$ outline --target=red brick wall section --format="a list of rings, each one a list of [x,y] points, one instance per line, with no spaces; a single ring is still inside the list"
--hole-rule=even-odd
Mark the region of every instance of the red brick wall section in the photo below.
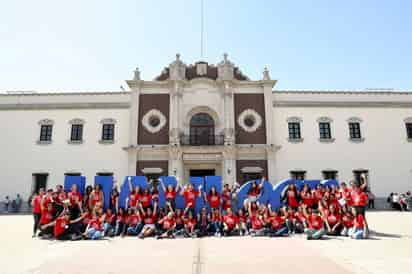
[[[159,175],[162,176],[168,176],[168,161],[166,160],[162,160],[160,161],[137,161],[136,166],[136,176],[143,176],[145,175],[142,171],[143,168],[160,168],[164,171]]]
[[[266,142],[265,112],[264,95],[262,94],[235,94],[234,97],[235,127],[236,139],[236,144],[265,144]],[[252,109],[256,111],[262,118],[262,125],[254,132],[250,133],[242,129],[242,128],[238,123],[238,117],[245,109]]]
[[[170,105],[169,94],[141,94],[139,98],[139,103],[138,126],[138,144],[169,144],[169,109]],[[157,109],[163,113],[167,120],[167,124],[158,132],[152,133],[146,130],[143,126],[141,120],[144,115],[152,109]]]
[[[237,181],[238,182],[242,185],[244,183],[241,169],[245,167],[259,167],[263,169],[262,174],[264,176],[267,178],[268,178],[267,164],[267,160],[236,160]]]

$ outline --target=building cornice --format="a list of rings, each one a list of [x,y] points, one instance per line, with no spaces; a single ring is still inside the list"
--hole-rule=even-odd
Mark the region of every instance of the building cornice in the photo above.
[[[273,94],[312,94],[323,95],[327,94],[352,95],[403,95],[412,95],[412,91],[410,90],[383,90],[379,91],[369,90],[272,90]]]
[[[38,96],[66,96],[77,95],[81,96],[88,95],[128,95],[131,93],[128,91],[81,91],[77,92],[73,91],[62,91],[64,92],[54,91],[41,92],[31,91],[27,92],[23,91],[22,92],[16,91],[17,92],[11,91],[13,92],[0,92],[0,96],[17,97]]]
[[[130,103],[120,102],[109,103],[107,102],[103,102],[101,103],[31,103],[23,104],[25,103],[19,104],[21,103],[13,104],[0,104],[0,110],[39,110],[62,109],[126,109],[130,107]]]
[[[306,101],[284,100],[285,101],[279,100],[273,100],[273,107],[344,107],[363,108],[367,107],[374,108],[412,108],[412,102],[386,101],[382,102],[376,101]]]

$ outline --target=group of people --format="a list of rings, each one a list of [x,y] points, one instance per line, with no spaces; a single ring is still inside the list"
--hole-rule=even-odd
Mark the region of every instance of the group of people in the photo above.
[[[368,227],[365,215],[365,208],[368,202],[366,177],[362,176],[360,182],[352,182],[349,187],[343,182],[338,186],[328,186],[318,185],[314,190],[305,184],[300,191],[294,183],[289,185],[282,196],[283,206],[279,208],[272,208],[270,203],[266,204],[258,202],[266,178],[252,182],[246,198],[242,203],[234,202],[237,197],[237,190],[225,184],[220,194],[213,185],[207,193],[201,186],[196,187],[191,183],[184,185],[178,182],[176,186],[164,183],[161,179],[150,182],[151,187],[142,189],[138,186],[133,186],[130,179],[126,182],[130,191],[123,207],[119,207],[119,191],[115,188],[111,193],[109,206],[104,210],[104,195],[99,185],[87,187],[83,196],[74,184],[67,193],[60,184],[55,191],[50,189],[45,192],[42,188],[32,200],[34,221],[33,230],[33,237],[62,240],[101,239],[105,237],[128,236],[141,238],[154,237],[158,239],[182,237],[231,236],[259,236],[276,237],[304,233],[308,239],[320,239],[323,235],[348,236],[357,239],[368,238]],[[159,207],[159,188],[164,189],[165,207]],[[182,195],[184,199],[184,208],[176,207],[176,194]],[[204,206],[196,212],[196,202],[199,198],[204,200]],[[238,204],[243,204],[238,209]]]
[[[392,193],[388,196],[387,201],[391,208],[396,210],[403,211],[407,211],[411,210],[412,206],[412,195],[410,191],[407,192],[403,194],[393,193]]]

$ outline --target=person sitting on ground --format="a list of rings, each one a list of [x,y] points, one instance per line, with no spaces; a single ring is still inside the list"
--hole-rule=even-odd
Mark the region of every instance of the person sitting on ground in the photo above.
[[[341,216],[339,212],[334,204],[330,204],[329,208],[327,209],[324,208],[320,209],[321,215],[326,226],[327,230],[327,235],[340,235],[342,228]]]
[[[240,236],[248,235],[249,233],[247,225],[247,216],[242,208],[239,208],[237,214],[239,225],[239,232]]]
[[[187,212],[187,216],[188,217],[184,218],[184,235],[185,237],[189,237],[196,238],[196,230],[197,222],[193,215],[192,211],[188,211],[188,207],[184,210]]]
[[[137,208],[130,208],[129,207],[127,216],[125,220],[125,227],[124,231],[126,231],[127,235],[133,236],[137,236],[141,232],[144,225],[141,213],[140,212]]]
[[[280,212],[284,219],[284,223],[285,222],[289,234],[294,234],[296,231],[296,227],[297,221],[295,215],[295,211],[290,207],[286,207],[288,208],[283,207],[282,209],[281,207],[279,214]],[[271,210],[271,207],[268,208]],[[269,205],[270,207],[270,204]]]
[[[269,215],[266,219],[265,221],[268,226],[268,235],[271,237],[277,237],[282,236],[288,234],[288,229],[285,222],[286,217],[281,215],[279,210],[272,210],[270,205],[268,206],[269,210]]]
[[[368,232],[367,223],[365,218],[361,211],[357,208],[356,207],[352,207],[351,212],[352,210],[352,214],[354,217],[353,227],[349,230],[348,235],[349,236],[353,239],[364,239],[368,238]]]
[[[115,234],[115,220],[116,216],[113,213],[111,208],[107,208],[106,212],[104,215],[104,221],[103,226],[104,236],[106,236],[113,237]]]
[[[41,213],[41,217],[39,223],[40,232],[38,236],[44,238],[50,239],[53,235],[53,230],[55,215],[52,203],[48,203],[46,208],[43,209]]]
[[[197,236],[200,237],[208,236],[212,229],[211,220],[210,216],[207,212],[207,208],[205,207],[203,207],[200,211],[197,218],[198,230]]]
[[[344,236],[348,236],[349,234],[350,229],[353,227],[354,219],[354,218],[350,210],[347,210],[345,206],[345,208],[343,214],[342,220],[342,224],[343,228],[341,232],[341,235]]]
[[[174,216],[176,225],[175,228],[174,236],[184,236],[185,227],[184,226],[184,212],[182,212],[182,210],[178,208],[176,208],[175,213],[173,210],[173,208],[170,212],[174,213]]]
[[[147,237],[153,236],[155,232],[155,225],[157,218],[157,202],[154,203],[153,212],[151,208],[152,207],[147,207],[146,212],[142,204],[140,204],[140,213],[141,213],[144,225],[138,237],[141,239],[143,239]]]
[[[174,230],[176,226],[176,225],[173,212],[170,211],[169,213],[158,222],[161,226],[159,233],[159,235],[155,238],[159,239],[170,238],[174,238]]]
[[[251,236],[264,236],[266,231],[265,227],[264,226],[264,220],[263,213],[261,209],[257,210],[256,209],[254,210],[253,208],[257,208],[257,204],[254,202],[250,203],[249,204],[249,209],[248,207],[249,216],[251,227],[249,231]]]
[[[102,239],[104,235],[102,221],[102,217],[103,217],[100,210],[93,210],[92,213],[92,217],[87,226],[84,234],[83,235],[86,239],[97,240]]]
[[[54,229],[54,237],[58,240],[80,240],[81,238],[81,232],[77,229],[79,228],[75,224],[81,221],[83,217],[81,215],[78,219],[70,220],[70,212],[66,211],[55,220]]]
[[[323,235],[327,234],[326,233],[326,230],[324,228],[324,223],[321,217],[318,213],[318,210],[312,209],[312,213],[311,211],[310,215],[305,206],[303,206],[303,211],[308,223],[308,228],[306,228],[304,232],[306,233],[307,237],[308,240],[317,239],[321,239]]]
[[[213,234],[214,232],[214,236],[219,237],[222,235],[222,218],[221,213],[219,209],[213,209],[211,215],[211,230]]]
[[[303,233],[305,228],[307,228],[307,223],[306,218],[303,212],[303,205],[298,206],[298,210],[294,213],[294,232],[297,233]],[[307,205],[305,204],[304,204],[305,207]],[[312,207],[307,207],[310,208]]]
[[[239,221],[237,216],[232,212],[231,208],[228,208],[227,211],[226,215],[223,216],[223,235],[226,236],[234,235],[234,234],[238,235],[240,232],[239,225]]]
[[[124,208],[119,208],[119,209],[116,215],[115,233],[115,237],[116,236],[124,235],[126,228],[125,229],[126,223],[126,216]]]

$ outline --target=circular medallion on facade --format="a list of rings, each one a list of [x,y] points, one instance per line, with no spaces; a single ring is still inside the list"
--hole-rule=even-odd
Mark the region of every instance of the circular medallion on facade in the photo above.
[[[262,124],[262,119],[260,115],[255,110],[251,109],[246,109],[238,116],[238,120],[237,121],[240,127],[247,132],[255,132]]]
[[[158,132],[166,125],[167,121],[166,117],[164,116],[162,112],[156,109],[151,109],[143,116],[142,120],[142,124],[146,130],[150,132],[151,133],[156,133]]]

